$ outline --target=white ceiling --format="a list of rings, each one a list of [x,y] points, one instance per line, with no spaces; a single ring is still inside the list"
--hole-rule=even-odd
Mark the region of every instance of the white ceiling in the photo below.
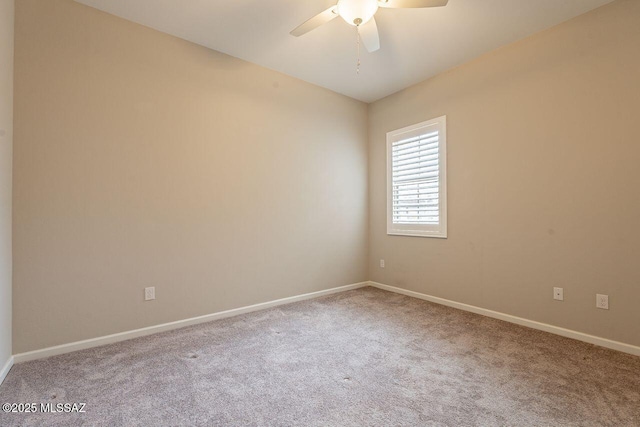
[[[474,58],[484,53],[555,25],[612,1],[608,0],[450,0],[446,7],[425,9],[379,9],[376,18],[380,35],[381,49],[371,54],[362,48],[360,74],[356,74],[356,29],[338,18],[298,38],[291,36],[289,32],[307,19],[335,4],[333,0],[76,0],[82,3],[158,30],[335,91],[366,102],[374,101]]]

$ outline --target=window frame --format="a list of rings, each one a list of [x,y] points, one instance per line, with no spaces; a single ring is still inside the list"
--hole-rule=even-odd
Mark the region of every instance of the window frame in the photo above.
[[[387,155],[387,235],[422,237],[447,238],[447,173],[446,164],[447,154],[446,115],[399,129],[387,133],[387,145],[386,149]],[[438,130],[438,173],[439,183],[438,187],[439,195],[439,224],[435,225],[429,224],[394,224],[393,219],[392,150],[392,143],[405,139],[421,135],[434,130]]]

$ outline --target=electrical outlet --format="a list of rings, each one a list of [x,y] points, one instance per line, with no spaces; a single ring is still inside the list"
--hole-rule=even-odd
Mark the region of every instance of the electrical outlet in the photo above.
[[[381,268],[385,268],[385,261],[384,259],[380,259],[380,266]]]
[[[605,309],[608,310],[609,308],[608,295],[598,294],[596,296],[596,307],[601,309]]]
[[[154,300],[155,300],[155,287],[146,287],[144,290],[144,295],[145,301]]]
[[[553,296],[554,300],[564,301],[563,300],[563,288],[558,287],[554,287],[553,290]]]

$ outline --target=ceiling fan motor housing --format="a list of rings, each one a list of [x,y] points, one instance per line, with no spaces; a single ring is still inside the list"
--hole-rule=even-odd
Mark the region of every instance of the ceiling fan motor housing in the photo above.
[[[358,26],[366,23],[374,16],[378,9],[378,0],[339,0],[337,6],[338,14],[350,25]]]

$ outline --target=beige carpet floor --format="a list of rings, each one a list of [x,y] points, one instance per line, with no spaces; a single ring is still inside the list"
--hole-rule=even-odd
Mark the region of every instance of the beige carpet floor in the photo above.
[[[640,358],[469,313],[372,288],[366,288],[137,339],[14,366],[0,389],[0,402],[68,403],[86,402],[86,414],[0,414],[0,426],[26,425],[67,426],[77,425],[142,426],[174,425],[329,426],[556,426],[640,426]]]

